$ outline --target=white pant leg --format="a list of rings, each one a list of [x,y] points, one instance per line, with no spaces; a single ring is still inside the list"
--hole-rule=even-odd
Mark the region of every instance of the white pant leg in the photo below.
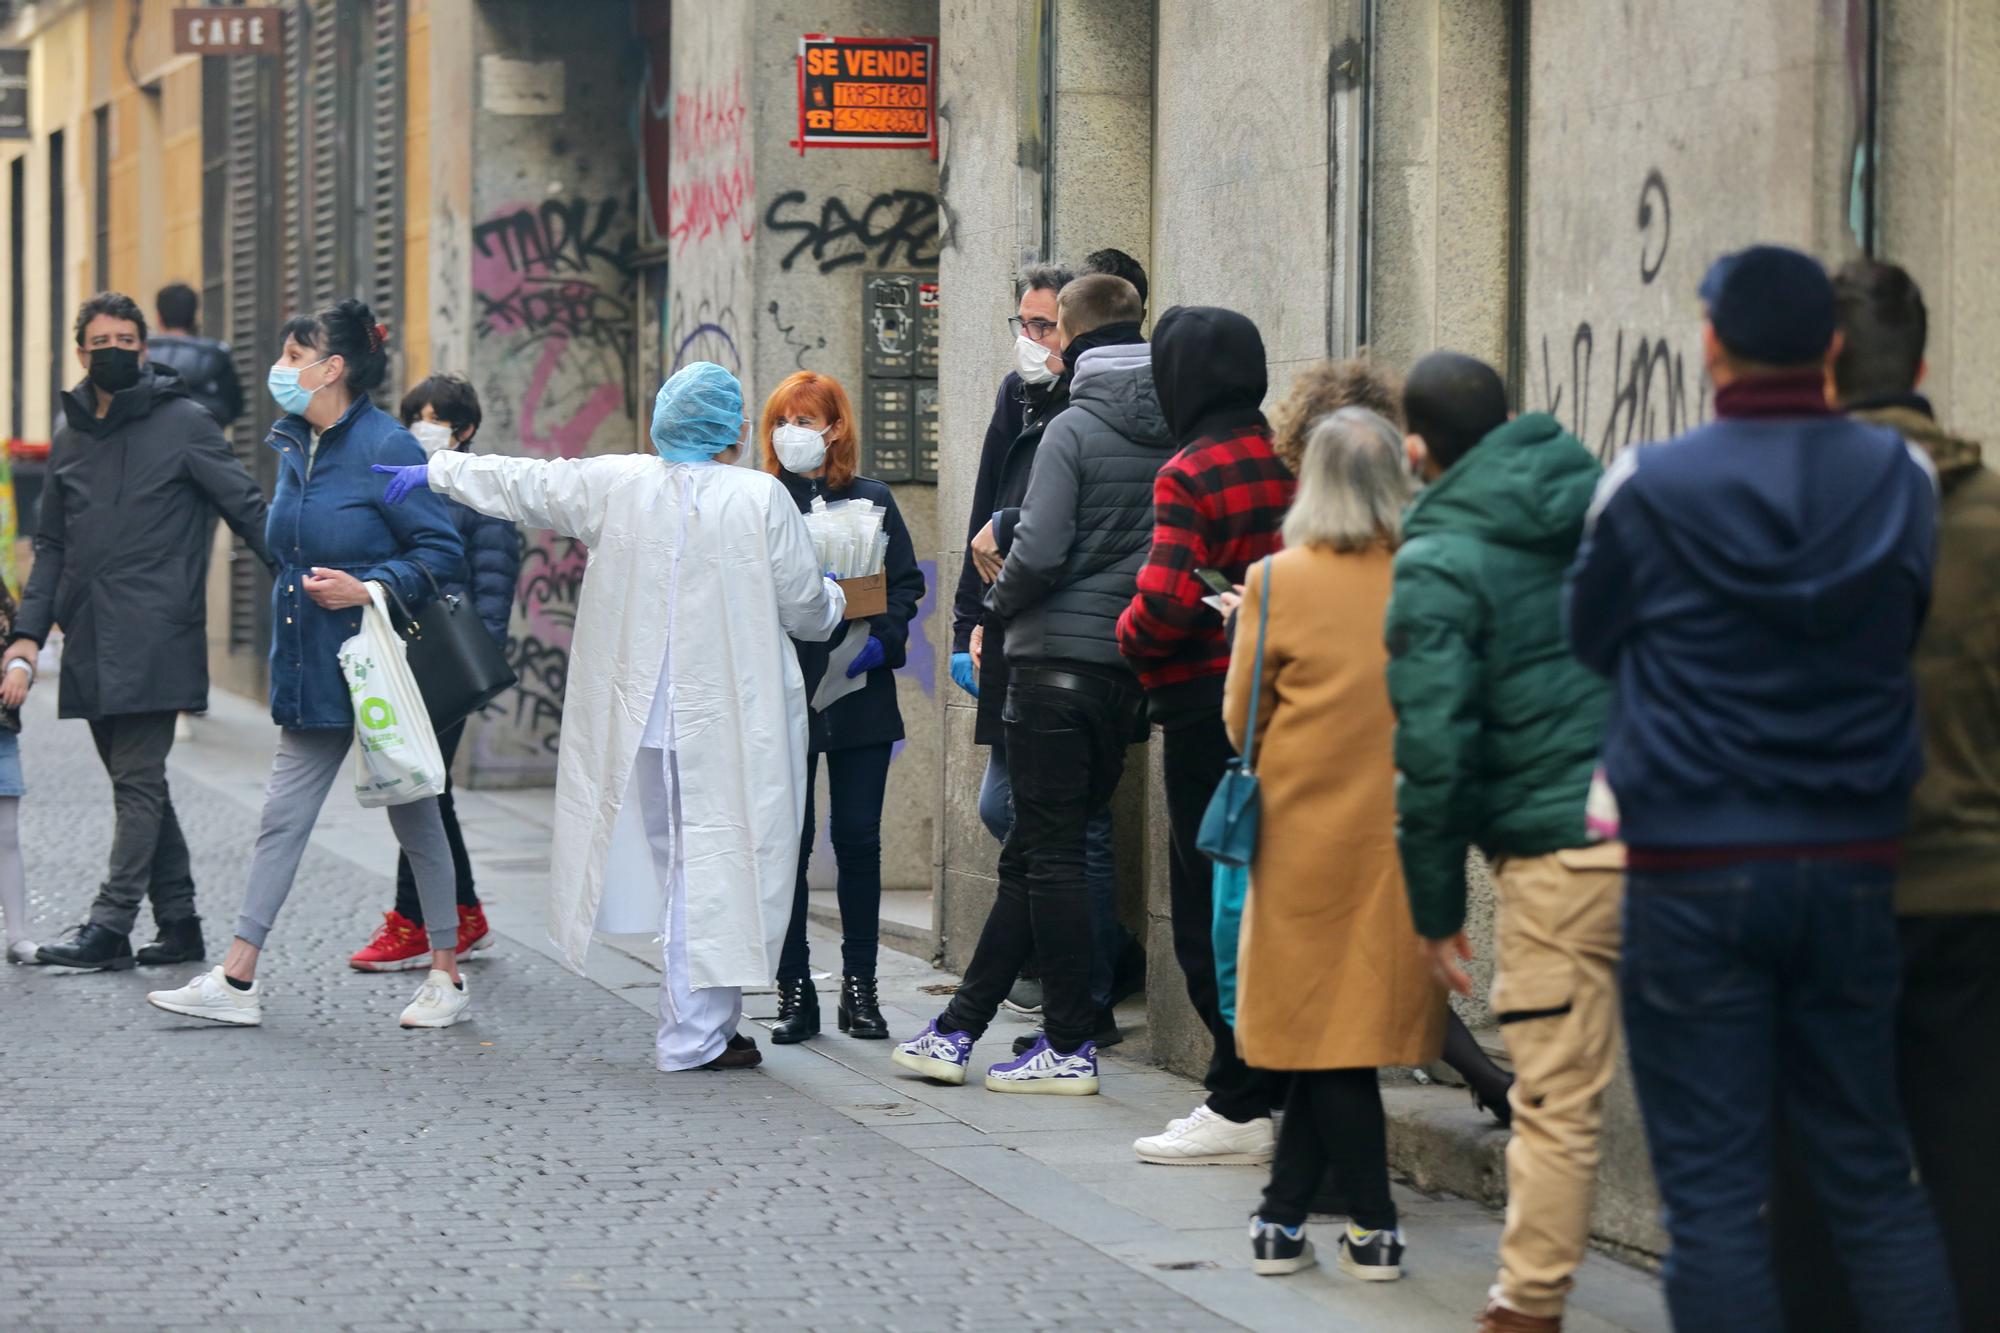
[[[648,840],[653,850],[656,867],[668,888],[664,926],[663,971],[660,1006],[661,1021],[656,1046],[656,1067],[664,1073],[698,1068],[719,1056],[742,1020],[741,988],[691,988],[687,958],[686,883],[675,835],[679,827],[678,790],[669,795],[666,770],[671,759],[658,750],[642,749],[639,758],[638,795],[642,803]]]

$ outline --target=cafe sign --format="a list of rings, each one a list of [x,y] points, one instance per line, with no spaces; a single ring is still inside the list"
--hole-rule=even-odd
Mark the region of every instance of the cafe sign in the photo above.
[[[191,54],[207,56],[278,55],[282,52],[283,10],[277,7],[202,6],[171,10],[174,50],[177,54]]]
[[[936,38],[847,38],[809,34],[801,39],[798,63],[799,135],[794,144],[802,154],[806,148],[927,148],[936,156]]]

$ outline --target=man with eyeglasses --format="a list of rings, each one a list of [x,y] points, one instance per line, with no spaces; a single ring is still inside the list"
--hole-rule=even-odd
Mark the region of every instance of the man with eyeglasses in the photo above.
[[[1016,340],[1009,351],[1013,367],[1003,378],[985,437],[968,522],[967,550],[954,599],[952,675],[954,682],[977,701],[975,742],[991,748],[980,792],[979,813],[989,832],[1003,843],[1013,821],[1012,789],[1008,778],[1001,716],[1008,680],[1002,625],[991,618],[984,605],[987,587],[1002,565],[1044,428],[1067,405],[1070,380],[1056,335],[1057,295],[1073,276],[1065,266],[1033,265],[1022,276],[1017,313],[1006,321]],[[1120,1040],[1110,1007],[1143,983],[1143,956],[1118,921],[1111,817],[1107,811],[1092,819],[1087,830],[1087,872],[1093,904],[1093,927],[1098,947],[1091,969],[1091,996],[1102,1010],[1097,1038],[1100,1047]],[[1009,1000],[1010,1007],[1032,1015],[1039,1012],[1039,983],[1024,981]]]

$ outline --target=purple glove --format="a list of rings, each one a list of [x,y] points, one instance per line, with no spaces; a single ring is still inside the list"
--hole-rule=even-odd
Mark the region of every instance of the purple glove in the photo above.
[[[876,636],[870,635],[863,648],[846,670],[846,678],[852,679],[882,665],[887,657],[882,643]]]
[[[384,497],[385,503],[391,505],[400,504],[412,491],[428,486],[428,464],[416,464],[404,466],[376,464],[371,469],[377,473],[388,474],[391,478],[387,486]]]

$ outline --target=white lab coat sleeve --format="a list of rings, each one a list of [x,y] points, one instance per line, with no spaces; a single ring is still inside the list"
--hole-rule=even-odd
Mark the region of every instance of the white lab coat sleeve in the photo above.
[[[842,622],[845,610],[845,596],[836,583],[822,575],[805,521],[781,489],[773,485],[773,498],[767,509],[767,542],[781,626],[789,636],[806,641],[825,641]]]
[[[596,547],[610,500],[632,461],[624,456],[586,459],[540,459],[440,451],[429,459],[428,478],[430,489],[482,513],[557,532]]]

